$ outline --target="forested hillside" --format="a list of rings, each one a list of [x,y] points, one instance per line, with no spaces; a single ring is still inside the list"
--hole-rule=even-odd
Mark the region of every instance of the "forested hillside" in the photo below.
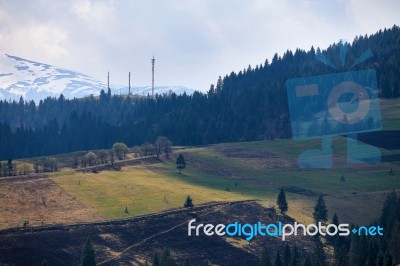
[[[48,98],[38,103],[24,101],[21,97],[20,102],[0,100],[0,159],[16,158],[38,156],[81,150],[108,148],[116,141],[121,141],[130,146],[141,144],[147,141],[153,142],[160,135],[165,135],[177,145],[194,145],[227,142],[281,138],[291,136],[285,81],[290,78],[347,71],[362,53],[370,47],[374,56],[351,70],[372,68],[376,70],[381,98],[394,98],[400,96],[400,28],[395,25],[392,29],[381,30],[372,36],[358,36],[348,47],[346,61],[343,68],[340,63],[340,44],[333,44],[323,51],[313,47],[308,51],[300,50],[288,51],[282,56],[275,54],[271,62],[266,61],[254,67],[250,66],[237,74],[233,72],[223,78],[219,78],[215,86],[211,85],[207,93],[196,92],[192,95],[177,95],[173,94],[159,95],[154,99],[111,95],[110,91],[101,93],[100,98],[88,97],[81,99],[67,100],[62,95],[57,98]],[[321,52],[326,55],[337,68],[327,66],[316,60],[316,54]]]

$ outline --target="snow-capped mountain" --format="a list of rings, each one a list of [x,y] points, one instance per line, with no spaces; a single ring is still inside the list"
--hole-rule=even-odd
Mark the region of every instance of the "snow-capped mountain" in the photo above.
[[[79,98],[91,95],[98,95],[102,89],[106,91],[108,87],[106,83],[102,82],[83,74],[46,64],[28,60],[18,57],[5,54],[0,54],[0,99],[13,100],[18,100],[22,96],[24,99],[38,101],[49,96],[54,97],[58,97],[61,93],[67,98]],[[159,86],[155,88],[155,93],[162,94],[171,91],[181,95],[184,91],[188,94],[194,93],[192,89],[180,86]],[[133,94],[142,95],[151,94],[151,87],[134,87],[130,89]],[[128,93],[128,88],[124,86],[117,86],[112,85],[112,94]]]

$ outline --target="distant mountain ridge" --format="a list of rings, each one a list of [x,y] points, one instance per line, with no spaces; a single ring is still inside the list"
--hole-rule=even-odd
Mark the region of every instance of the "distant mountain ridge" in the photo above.
[[[0,99],[5,100],[18,100],[21,96],[26,100],[33,100],[37,102],[47,97],[58,97],[61,93],[66,98],[70,99],[75,98],[80,98],[91,95],[99,95],[102,89],[107,91],[108,87],[106,83],[102,82],[84,74],[43,63],[41,63],[6,54],[0,54]],[[184,92],[191,94],[195,90],[182,86],[157,86],[154,93],[162,94],[171,91],[181,95]],[[151,94],[151,86],[145,87],[135,87],[131,88],[131,93],[139,95],[144,95]],[[112,94],[128,93],[128,88],[124,86],[116,86],[112,85]]]

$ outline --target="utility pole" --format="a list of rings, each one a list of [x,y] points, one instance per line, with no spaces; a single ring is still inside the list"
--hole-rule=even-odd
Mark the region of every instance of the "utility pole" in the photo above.
[[[154,54],[152,60],[151,58],[152,66],[152,97],[154,100],[154,67],[155,61]]]

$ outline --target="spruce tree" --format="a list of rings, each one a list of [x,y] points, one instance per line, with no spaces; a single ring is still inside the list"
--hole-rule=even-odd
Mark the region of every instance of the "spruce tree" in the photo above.
[[[385,252],[384,259],[384,265],[388,265],[389,266],[393,265],[393,259],[389,251],[388,250]]]
[[[291,253],[290,264],[288,265],[293,266],[298,266],[299,264],[299,253],[297,247],[298,246],[294,246],[294,247]]]
[[[91,238],[89,236],[86,241],[82,257],[82,261],[81,265],[84,266],[94,266],[96,265],[95,258],[95,252],[91,242]]]
[[[390,236],[391,240],[389,244],[390,253],[393,259],[393,263],[394,261],[395,265],[400,264],[400,221],[397,221],[394,226],[391,232]]]
[[[335,212],[332,218],[332,224],[336,225],[337,227],[339,225],[339,221],[338,217],[336,213]]]
[[[384,266],[384,255],[382,251],[379,251],[377,258],[376,265],[379,266]]]
[[[177,164],[176,168],[180,171],[179,172],[181,175],[181,171],[186,167],[186,163],[183,155],[181,154],[180,153],[176,161],[176,166]]]
[[[313,256],[313,264],[316,265],[322,265],[320,266],[326,265],[326,261],[325,254],[323,249],[323,245],[319,237],[317,237],[315,238],[316,242],[315,248]]]
[[[278,248],[274,262],[274,265],[277,266],[283,266],[282,263],[282,262],[281,258],[280,253]]]
[[[272,266],[271,262],[271,258],[269,256],[268,251],[265,247],[262,252],[260,262],[260,266]]]
[[[12,160],[13,161],[10,157],[7,162],[8,171],[8,175],[11,176],[13,175],[14,167]]]
[[[153,256],[153,266],[160,266],[160,260],[157,252],[155,252]]]
[[[314,266],[312,264],[309,256],[307,256],[304,262],[304,266]]]
[[[328,217],[328,212],[322,195],[320,195],[314,208],[314,210],[313,215],[315,223],[322,222],[326,222]]]
[[[287,212],[288,208],[288,206],[285,195],[284,190],[282,187],[281,189],[277,199],[277,204],[279,209],[283,214]]]
[[[188,195],[185,201],[184,206],[186,208],[190,208],[194,206],[193,203],[192,198]]]
[[[338,234],[331,236],[327,234],[327,236],[326,237],[328,241],[332,244],[334,248],[337,248],[338,244],[338,240],[339,236]],[[335,212],[332,218],[332,224],[336,225],[337,226],[339,225],[339,221],[338,217],[336,213]]]
[[[174,266],[175,264],[175,263],[172,257],[171,258],[171,253],[168,247],[166,246],[165,246],[161,257],[160,260],[160,266]]]
[[[284,249],[283,258],[283,264],[286,266],[288,266],[290,262],[291,258],[291,252],[290,248],[288,244],[286,244]]]
[[[400,200],[396,192],[393,190],[392,192],[387,195],[385,200],[380,219],[380,225],[384,227],[386,231],[390,232],[392,229],[395,223],[396,218],[399,218],[395,216],[400,214],[394,213],[393,210],[395,210],[397,205]]]

